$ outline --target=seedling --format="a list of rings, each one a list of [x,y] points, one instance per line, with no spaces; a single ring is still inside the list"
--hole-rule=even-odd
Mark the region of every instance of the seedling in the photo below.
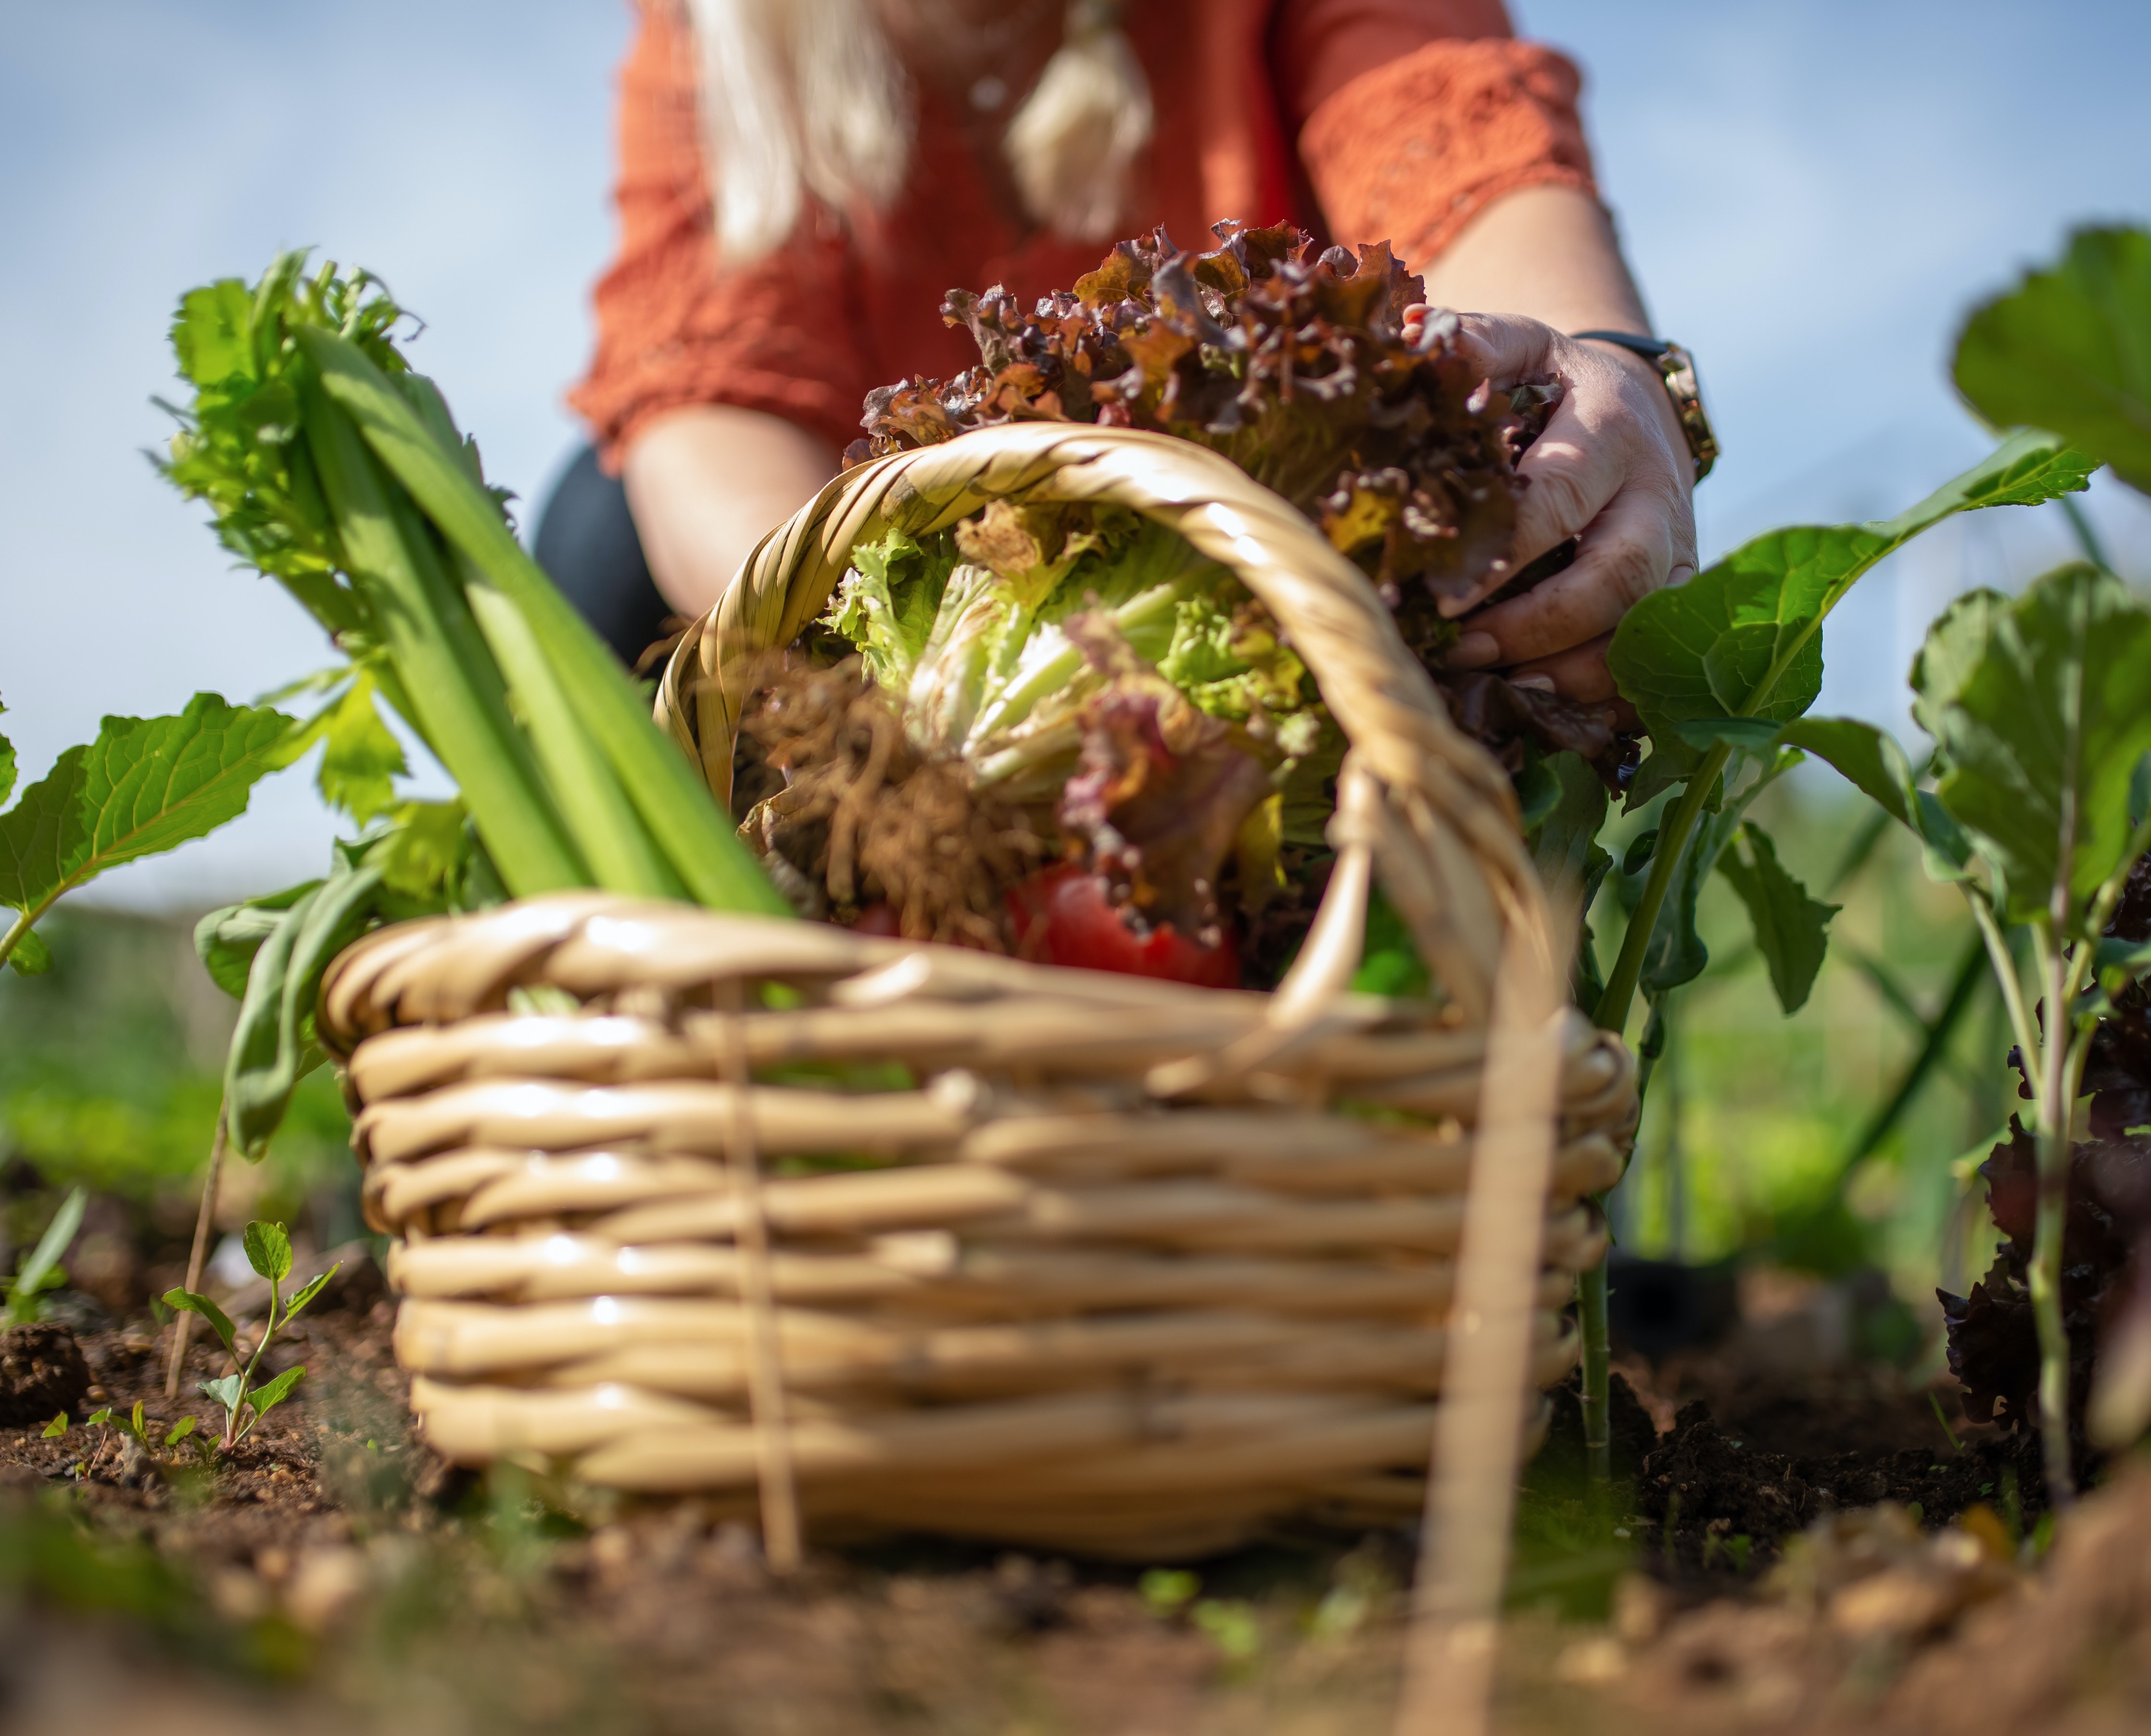
[[[284,1304],[281,1288],[291,1271],[293,1254],[283,1225],[257,1221],[247,1224],[242,1242],[251,1267],[271,1285],[270,1308],[260,1339],[243,1364],[235,1342],[236,1327],[217,1303],[209,1297],[175,1286],[163,1298],[171,1308],[201,1315],[215,1332],[236,1366],[234,1372],[215,1380],[199,1383],[200,1389],[225,1408],[226,1426],[214,1451],[228,1454],[250,1433],[266,1413],[287,1399],[306,1371],[297,1365],[256,1386],[253,1379],[271,1341],[316,1298],[340,1268],[341,1263],[308,1283]]]
[[[80,1227],[87,1201],[86,1191],[78,1187],[70,1192],[27,1260],[6,1285],[6,1324],[10,1326],[34,1324],[43,1318],[44,1309],[41,1292],[63,1285],[67,1281],[58,1261]]]

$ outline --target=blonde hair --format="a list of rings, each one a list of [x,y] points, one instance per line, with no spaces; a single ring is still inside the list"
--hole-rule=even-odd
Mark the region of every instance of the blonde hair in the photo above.
[[[747,263],[781,245],[799,222],[809,194],[840,214],[860,205],[886,209],[903,186],[914,139],[913,91],[868,0],[685,0],[696,39],[702,133],[719,251],[726,263]],[[1007,127],[1003,146],[1027,214],[1066,239],[1108,240],[1124,215],[1132,168],[1154,129],[1154,111],[1144,72],[1119,26],[1114,0],[1071,0],[1064,40]]]

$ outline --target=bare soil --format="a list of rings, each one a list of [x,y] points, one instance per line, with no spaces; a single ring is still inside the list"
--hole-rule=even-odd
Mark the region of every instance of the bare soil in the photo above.
[[[1070,1736],[1342,1736],[1388,1729],[1403,1642],[1412,1537],[1288,1532],[1240,1554],[1163,1575],[917,1541],[814,1554],[801,1575],[773,1581],[752,1533],[687,1501],[634,1502],[453,1470],[413,1437],[388,1340],[392,1307],[357,1284],[271,1359],[307,1366],[298,1394],[225,1461],[205,1465],[187,1443],[146,1453],[109,1430],[0,1429],[0,1729],[57,1736],[139,1723],[166,1733],[217,1730],[722,1732],[752,1736],[1070,1732]],[[2042,1562],[2017,1544],[2039,1528],[2037,1451],[1984,1430],[1946,1434],[1929,1398],[1888,1369],[1759,1374],[1733,1353],[1653,1370],[1633,1364],[1616,1410],[1622,1489],[1610,1503],[1587,1491],[1572,1405],[1526,1479],[1513,1614],[1504,1640],[1501,1728],[1517,1732],[2046,1732],[2151,1728],[2151,1471],[2118,1475],[2061,1522]],[[220,1349],[196,1344],[180,1403],[163,1399],[164,1329],[141,1319],[86,1324],[78,1335],[94,1404],[220,1422],[192,1384],[224,1371]]]

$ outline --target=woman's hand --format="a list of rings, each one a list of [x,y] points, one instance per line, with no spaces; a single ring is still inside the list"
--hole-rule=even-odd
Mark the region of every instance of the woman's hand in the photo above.
[[[1697,570],[1692,498],[1693,463],[1663,382],[1651,362],[1614,345],[1577,341],[1536,320],[1518,316],[1472,314],[1461,317],[1460,347],[1498,390],[1528,380],[1560,379],[1565,389],[1559,406],[1518,467],[1530,483],[1521,499],[1511,574],[1574,535],[1581,539],[1574,563],[1526,593],[1470,615],[1448,660],[1453,669],[1499,668],[1521,685],[1541,686],[1586,703],[1617,698],[1605,655],[1613,630],[1629,606],[1657,588],[1684,581]],[[1442,605],[1445,615],[1463,616],[1506,580],[1497,574],[1471,596]],[[1407,332],[1414,332],[1425,310],[1408,310]]]

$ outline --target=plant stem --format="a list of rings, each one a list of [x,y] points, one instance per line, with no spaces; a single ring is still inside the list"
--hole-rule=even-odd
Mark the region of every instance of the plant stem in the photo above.
[[[1671,817],[1662,825],[1645,885],[1629,922],[1616,964],[1594,1012],[1594,1022],[1601,1028],[1618,1032],[1624,1030],[1650,939],[1682,854],[1729,757],[1730,749],[1722,741],[1708,750],[1688,783]],[[1583,1338],[1582,1402],[1588,1474],[1596,1483],[1611,1480],[1609,1292],[1604,1259],[1579,1279],[1579,1323]]]
[[[220,1101],[184,1287],[190,1293],[199,1293],[227,1143],[225,1106]],[[176,1400],[194,1314],[190,1309],[179,1309],[175,1324],[175,1339],[168,1365],[164,1394],[168,1402]]]
[[[2072,961],[2062,948],[2044,945],[2047,985],[2047,1042],[2041,1059],[2038,1116],[2037,1214],[2030,1288],[2041,1356],[2039,1405],[2042,1448],[2050,1505],[2059,1511],[2074,1500],[2070,1423],[2070,1353],[2061,1288],[2071,1162],[2073,1107],[2089,1045],[2090,1031],[2069,1032],[2069,1010],[2080,985],[2084,959]]]
[[[1670,887],[1681,855],[1729,758],[1730,747],[1721,741],[1708,751],[1689,780],[1671,817],[1662,825],[1646,882],[1623,938],[1622,948],[1593,1015],[1598,1027],[1618,1032],[1624,1030],[1657,919]]]
[[[0,934],[0,965],[3,965],[33,925],[33,918],[31,912],[26,909],[19,914],[3,934]]]
[[[1592,1483],[1607,1484],[1612,1478],[1610,1428],[1610,1292],[1607,1258],[1579,1276],[1579,1324],[1582,1337],[1582,1401],[1587,1475]]]

